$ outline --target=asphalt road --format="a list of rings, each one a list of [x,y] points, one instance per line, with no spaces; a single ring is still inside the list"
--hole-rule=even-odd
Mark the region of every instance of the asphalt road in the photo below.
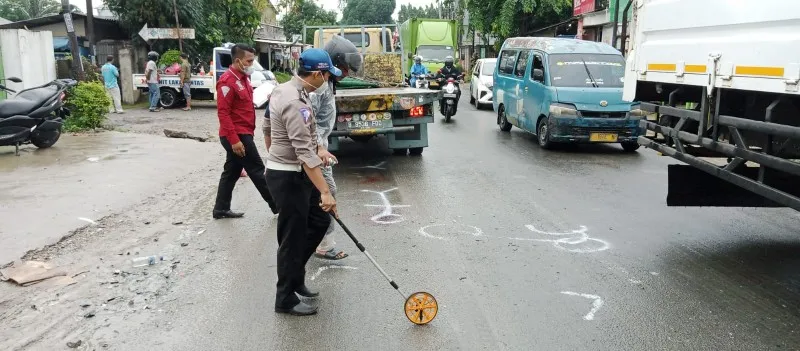
[[[338,245],[352,256],[334,263],[313,258],[308,267],[309,286],[321,291],[319,315],[308,317],[277,315],[273,310],[275,286],[276,220],[268,213],[248,179],[243,178],[234,195],[234,208],[248,211],[245,219],[213,221],[203,236],[223,259],[210,262],[200,273],[189,276],[174,290],[182,306],[170,317],[169,328],[150,342],[160,349],[187,350],[787,350],[800,348],[800,215],[785,209],[666,208],[666,165],[672,161],[647,149],[625,154],[618,145],[593,145],[550,151],[539,149],[533,136],[514,128],[510,133],[499,132],[492,111],[475,111],[464,96],[457,116],[447,125],[439,117],[430,128],[430,144],[421,157],[392,157],[381,139],[365,144],[345,143],[336,169],[341,217],[406,293],[419,290],[431,292],[439,301],[438,317],[428,326],[414,326],[403,315],[403,300],[339,229],[336,234]],[[377,216],[383,212],[381,192],[393,207],[390,216]]]

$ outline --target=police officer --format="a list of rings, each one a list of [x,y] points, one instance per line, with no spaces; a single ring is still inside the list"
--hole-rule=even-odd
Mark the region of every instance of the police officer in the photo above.
[[[330,225],[331,219],[328,212],[336,214],[336,202],[322,174],[321,167],[328,165],[328,160],[335,158],[324,148],[319,147],[316,136],[316,124],[308,93],[316,90],[325,85],[330,76],[341,76],[341,71],[333,65],[329,55],[322,49],[308,49],[301,54],[297,74],[291,80],[276,87],[270,96],[268,126],[265,130],[270,137],[267,161],[267,183],[279,209],[277,232],[279,246],[277,258],[277,278],[275,312],[302,316],[315,314],[318,308],[302,301],[299,297],[310,298],[318,296],[317,292],[312,292],[305,286],[305,266]]]
[[[263,198],[269,205],[273,213],[278,212],[267,185],[265,175],[265,167],[253,139],[255,128],[255,110],[253,102],[253,90],[249,77],[254,71],[255,49],[243,44],[237,44],[231,50],[233,63],[217,82],[217,106],[220,125],[219,131],[220,141],[227,154],[226,160],[219,184],[215,205],[212,214],[215,219],[224,218],[239,218],[245,214],[238,212],[233,212],[230,208],[233,190],[244,169]]]

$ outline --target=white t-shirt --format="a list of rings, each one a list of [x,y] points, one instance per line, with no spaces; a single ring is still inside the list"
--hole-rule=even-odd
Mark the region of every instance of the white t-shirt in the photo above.
[[[158,84],[159,82],[158,77],[157,66],[155,62],[153,61],[148,61],[147,65],[146,66],[146,70],[150,70],[150,76],[146,78],[148,79],[148,83],[153,83]]]

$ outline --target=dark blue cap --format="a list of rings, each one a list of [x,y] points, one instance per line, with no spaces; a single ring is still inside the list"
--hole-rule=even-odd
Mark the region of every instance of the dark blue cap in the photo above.
[[[341,76],[341,70],[334,66],[329,54],[324,50],[316,48],[308,49],[302,52],[300,56],[300,60],[303,67],[306,71],[328,71],[335,76]]]

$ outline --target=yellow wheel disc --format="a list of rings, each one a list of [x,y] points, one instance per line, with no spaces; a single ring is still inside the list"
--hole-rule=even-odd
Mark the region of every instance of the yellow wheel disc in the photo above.
[[[417,292],[410,295],[405,302],[405,313],[408,319],[413,323],[420,325],[426,324],[432,321],[436,316],[438,312],[438,304],[435,298],[430,294],[426,292]]]

